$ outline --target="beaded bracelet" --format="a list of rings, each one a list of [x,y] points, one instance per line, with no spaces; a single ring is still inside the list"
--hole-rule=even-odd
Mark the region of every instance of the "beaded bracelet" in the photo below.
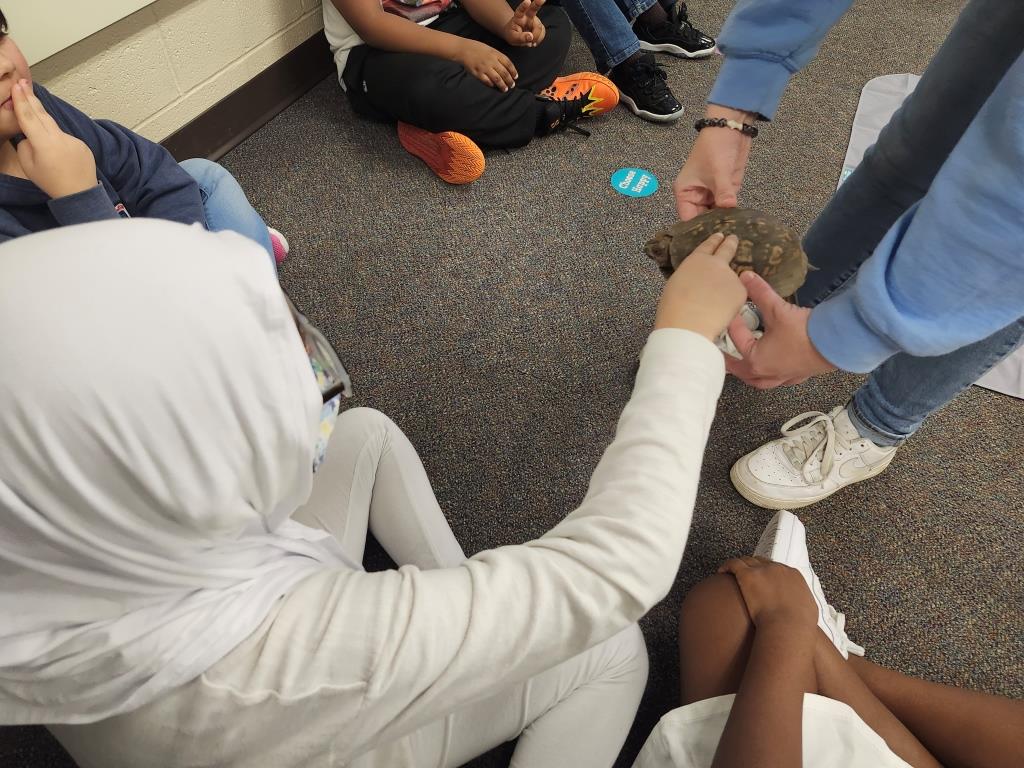
[[[741,122],[724,118],[704,118],[695,122],[694,126],[695,130],[699,132],[706,127],[722,127],[736,130],[751,138],[756,138],[758,134],[758,130],[755,126]]]

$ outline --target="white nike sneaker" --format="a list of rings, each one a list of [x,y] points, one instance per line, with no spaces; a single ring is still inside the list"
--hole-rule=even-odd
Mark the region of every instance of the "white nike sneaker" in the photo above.
[[[787,565],[799,571],[806,582],[818,606],[818,626],[846,660],[850,653],[859,656],[864,656],[864,648],[850,641],[845,631],[845,616],[828,603],[819,580],[810,563],[806,542],[806,533],[803,524],[793,513],[783,510],[776,513],[765,529],[755,550],[754,555]]]
[[[783,437],[770,442],[739,459],[732,467],[730,477],[737,491],[750,502],[767,509],[790,509],[803,507],[824,499],[847,485],[875,476],[885,470],[892,460],[897,447],[879,447],[858,433],[844,407],[837,407],[828,414],[813,411],[801,414],[782,426]]]

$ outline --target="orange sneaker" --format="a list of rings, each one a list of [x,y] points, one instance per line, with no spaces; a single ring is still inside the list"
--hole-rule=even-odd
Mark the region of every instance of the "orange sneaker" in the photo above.
[[[399,121],[397,128],[400,143],[408,152],[422,160],[438,177],[452,184],[465,184],[477,180],[485,170],[485,161],[482,151],[472,140],[461,134],[449,131],[438,133],[434,133]]]
[[[551,85],[543,90],[538,96],[541,100],[549,101],[560,109],[552,110],[548,133],[570,127],[579,130],[573,124],[581,118],[598,116],[614,109],[619,101],[619,91],[612,81],[600,74],[589,72],[583,72],[556,78]]]

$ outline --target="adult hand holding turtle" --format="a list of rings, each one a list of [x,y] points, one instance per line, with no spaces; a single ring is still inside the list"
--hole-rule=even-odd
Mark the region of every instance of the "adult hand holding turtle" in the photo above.
[[[713,208],[736,208],[738,193],[742,183],[753,138],[739,131],[727,128],[702,130],[695,141],[691,152],[673,184],[673,190],[680,219],[685,222]],[[721,118],[751,125],[757,117],[755,114],[709,103],[704,116],[709,119]]]
[[[764,327],[763,335],[755,336],[739,316],[731,323],[729,333],[742,359],[726,356],[727,371],[754,388],[768,389],[783,385],[796,385],[815,375],[835,370],[835,366],[822,356],[812,342],[807,330],[810,311],[784,301],[766,282],[753,272],[745,272],[741,277],[751,300],[760,310]],[[673,187],[680,219],[687,221],[714,208],[732,208],[736,206],[752,143],[752,136],[726,125],[705,127],[700,131],[689,157],[675,180]],[[705,115],[708,120],[725,120],[734,125],[750,125],[759,117],[754,113],[709,103]]]
[[[759,308],[765,332],[759,339],[738,321],[730,325],[730,340],[744,360],[727,360],[728,370],[755,388],[795,384],[834,368],[870,376],[846,404],[798,415],[783,424],[781,437],[744,456],[732,467],[731,478],[742,495],[764,508],[793,509],[820,501],[843,487],[884,472],[899,446],[934,413],[1024,342],[1024,283],[1019,278],[1019,255],[1024,236],[1024,56],[1019,31],[1024,21],[1024,5],[990,0],[971,0],[914,90],[802,238],[802,248],[813,268],[792,306],[785,304],[752,273],[741,276],[749,296]],[[673,187],[680,218],[687,222],[712,209],[735,209],[755,131],[754,120],[772,121],[790,77],[813,59],[825,35],[851,4],[848,0],[738,0],[717,41],[724,58],[693,148]],[[745,236],[754,246],[765,245],[760,229]],[[992,53],[981,60],[971,54],[978,49]]]

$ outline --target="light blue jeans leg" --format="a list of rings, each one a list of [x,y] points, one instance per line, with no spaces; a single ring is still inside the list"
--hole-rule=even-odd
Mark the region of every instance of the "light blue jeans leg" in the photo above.
[[[249,203],[243,190],[233,176],[219,164],[203,159],[188,159],[179,164],[196,181],[199,187],[207,219],[207,228],[213,232],[228,230],[239,233],[259,243],[269,254],[273,263],[274,255],[270,235],[265,222]]]
[[[630,24],[641,14],[654,5],[658,0],[562,0],[561,4],[593,55],[597,70],[604,73],[624,61],[640,50],[640,43]]]
[[[1020,29],[1024,19],[1024,4],[1011,4],[996,0],[972,0],[963,12],[914,91],[889,122],[856,171],[842,185],[803,239],[806,253],[818,270],[810,273],[799,295],[801,305],[813,307],[846,288],[889,228],[905,210],[926,195],[934,177],[993,90],[1021,53]],[[928,416],[943,407],[1024,342],[1024,317],[986,338],[939,357],[915,357],[903,353],[893,356],[873,372],[852,398],[851,419],[861,435],[882,446],[898,445],[916,431]],[[971,51],[986,50],[986,56],[978,60]],[[934,331],[942,334],[941,324]]]
[[[873,372],[865,383],[853,396],[850,417],[860,434],[878,445],[897,446],[915,432],[929,415],[942,408],[999,362],[1024,343],[1024,317],[987,338],[938,357],[915,357],[901,353],[891,358]]]

